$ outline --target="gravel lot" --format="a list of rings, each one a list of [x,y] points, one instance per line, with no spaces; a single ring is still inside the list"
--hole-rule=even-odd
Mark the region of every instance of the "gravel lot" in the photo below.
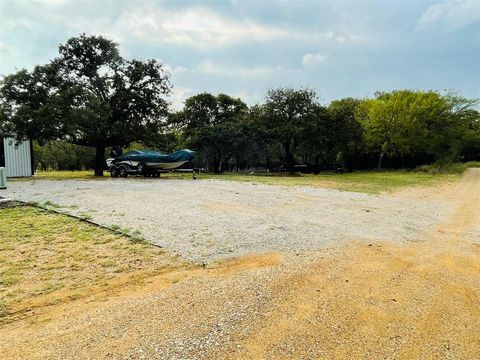
[[[39,189],[49,189],[50,194],[44,197],[93,209],[91,201],[97,195],[95,218],[104,221],[111,221],[107,204],[115,203],[125,212],[124,221],[134,221],[141,213],[158,223],[162,216],[174,217],[154,239],[195,259],[212,259],[232,256],[220,246],[192,245],[186,237],[176,237],[177,241],[167,241],[175,226],[186,219],[192,224],[191,235],[196,227],[206,226],[221,233],[217,241],[237,253],[271,250],[294,250],[279,254],[250,255],[204,266],[189,266],[148,279],[136,289],[118,290],[114,293],[44,307],[45,313],[36,319],[30,317],[0,327],[0,353],[9,359],[344,359],[477,359],[480,352],[480,277],[480,170],[471,170],[457,183],[441,189],[410,189],[396,195],[373,196],[308,188],[282,188],[223,182],[115,181],[15,183],[9,192],[18,197],[39,198]],[[201,244],[213,237],[204,234],[195,239]],[[209,251],[206,258],[196,256],[194,250]],[[269,220],[275,219],[273,228],[265,228]],[[103,195],[110,189],[111,202]],[[142,221],[142,230],[146,232],[147,221]],[[299,251],[320,247],[321,251]],[[127,206],[132,200],[139,206]],[[336,246],[324,246],[336,242]]]
[[[307,187],[280,187],[269,185],[210,180],[178,180],[129,178],[123,179],[50,181],[44,180],[11,182],[5,195],[23,201],[50,202],[61,205],[57,210],[77,215],[88,216],[96,223],[140,232],[145,239],[195,262],[207,262],[252,253],[285,252],[299,252],[313,250],[351,240],[404,242],[418,239],[422,231],[440,222],[452,209],[448,203],[430,198],[388,195],[373,195]]]

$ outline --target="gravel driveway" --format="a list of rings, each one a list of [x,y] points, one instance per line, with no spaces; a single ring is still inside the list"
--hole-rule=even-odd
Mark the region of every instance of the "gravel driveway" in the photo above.
[[[452,209],[447,203],[424,198],[397,197],[393,195],[373,195],[307,187],[285,187],[213,180],[177,180],[128,178],[130,179],[78,180],[57,181],[41,180],[11,182],[4,195],[23,201],[50,202],[63,206],[57,210],[78,215],[88,215],[96,223],[139,231],[145,239],[195,262],[207,262],[250,253],[283,252],[299,252],[318,249],[324,246],[350,240],[372,241],[376,240],[395,241],[412,241],[421,236],[422,229],[426,229],[440,222]]]

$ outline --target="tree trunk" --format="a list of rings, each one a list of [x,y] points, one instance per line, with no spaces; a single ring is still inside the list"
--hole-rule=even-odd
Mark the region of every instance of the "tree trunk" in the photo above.
[[[214,157],[213,170],[215,174],[219,174],[220,172],[220,160],[219,156],[215,155]]]
[[[104,159],[105,150],[106,146],[102,144],[103,145],[96,145],[96,154],[95,158],[94,175],[97,176],[103,176],[103,174],[105,163],[105,157]]]
[[[379,157],[377,170],[381,170],[382,165],[382,161],[384,154],[382,153],[381,152]]]
[[[295,162],[292,149],[291,150],[291,146],[290,142],[285,142],[284,145],[285,155],[285,159],[287,170],[287,171],[292,172],[294,172],[294,168]]]
[[[320,156],[321,155],[317,154],[314,159],[314,165],[313,170],[314,174],[319,174],[320,172]]]

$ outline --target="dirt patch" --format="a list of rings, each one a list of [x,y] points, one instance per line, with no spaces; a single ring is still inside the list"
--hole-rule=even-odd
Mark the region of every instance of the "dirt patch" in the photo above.
[[[221,261],[209,266],[209,270],[215,270],[211,273],[216,274],[231,275],[236,272],[251,269],[256,269],[265,267],[269,267],[279,265],[281,260],[281,254],[272,254],[249,255],[239,258],[235,258],[224,261]]]

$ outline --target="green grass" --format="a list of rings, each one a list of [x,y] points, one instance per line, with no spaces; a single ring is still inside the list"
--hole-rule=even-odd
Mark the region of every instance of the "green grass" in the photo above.
[[[154,275],[168,268],[176,268],[180,263],[164,253],[161,249],[149,245],[136,233],[130,238],[67,216],[53,213],[33,207],[16,207],[12,208],[0,208],[0,323],[11,320],[8,314],[21,314],[33,307],[50,306],[61,302],[70,301],[72,297],[87,296],[93,291],[106,291],[119,281],[125,284],[137,281],[138,277]]]
[[[213,174],[201,174],[197,177],[200,181],[211,179],[283,186],[311,186],[349,191],[371,193],[388,192],[411,186],[433,186],[441,183],[455,180],[467,167],[480,167],[480,162],[470,162],[468,163],[440,165],[431,165],[419,167],[414,171],[362,171],[342,174],[334,173],[322,173],[318,175],[304,174],[262,173],[251,174],[239,173],[229,173],[217,175]],[[50,171],[48,172],[38,172],[33,179],[63,180],[82,179],[98,179],[89,171]],[[167,173],[162,175],[160,180],[150,180],[157,181],[177,179],[190,180],[193,176],[189,173]],[[131,181],[135,181],[137,177],[129,177]],[[104,178],[110,177],[106,172]]]
[[[34,178],[35,179],[58,180],[65,180],[86,179],[102,179],[94,176],[92,169],[88,171],[36,171]]]
[[[259,175],[251,174],[233,174],[211,175],[201,175],[201,179],[215,179],[232,181],[249,182],[257,184],[262,184],[284,186],[309,186],[327,188],[348,191],[372,193],[388,192],[411,186],[431,186],[457,179],[459,174],[435,174],[419,172],[405,171],[367,171],[365,172],[356,172],[340,174],[335,173],[314,175],[306,174],[293,175],[271,174],[263,174]]]
[[[45,201],[43,204],[44,207],[47,207],[55,209],[61,208],[62,206],[54,202],[50,201]]]

